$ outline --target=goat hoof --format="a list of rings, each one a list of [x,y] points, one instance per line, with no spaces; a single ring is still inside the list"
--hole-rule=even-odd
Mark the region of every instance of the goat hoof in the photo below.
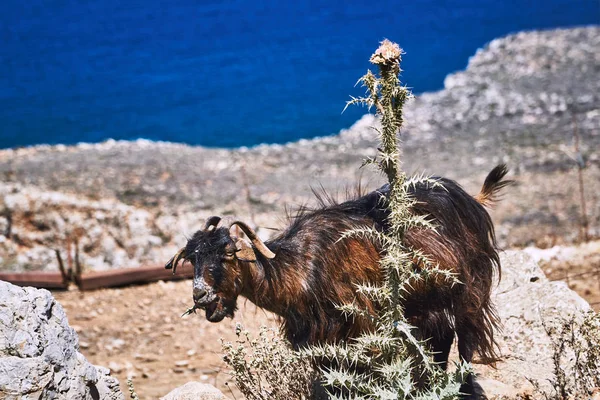
[[[460,399],[467,400],[488,400],[487,396],[486,396],[485,392],[479,383],[477,383],[475,379],[469,379],[461,386],[460,391],[462,393],[466,393]]]

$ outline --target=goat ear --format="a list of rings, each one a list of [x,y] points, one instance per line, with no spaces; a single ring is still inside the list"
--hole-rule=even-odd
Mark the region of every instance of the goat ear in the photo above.
[[[251,245],[247,240],[241,239],[236,239],[236,256],[239,260],[243,261],[256,262],[256,255]]]

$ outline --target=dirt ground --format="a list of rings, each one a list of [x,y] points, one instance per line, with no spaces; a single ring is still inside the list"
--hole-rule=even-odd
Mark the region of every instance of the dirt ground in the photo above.
[[[129,393],[126,384],[127,377],[131,377],[140,399],[157,399],[175,388],[193,380],[206,382],[216,386],[232,398],[241,398],[231,382],[234,397],[227,385],[229,378],[220,354],[220,339],[235,341],[235,322],[241,323],[253,333],[262,325],[278,327],[275,317],[257,308],[251,303],[243,299],[239,301],[239,309],[234,320],[227,319],[218,324],[208,323],[201,310],[195,315],[180,317],[191,305],[191,280],[171,282],[158,282],[153,284],[133,286],[116,289],[104,289],[88,292],[70,291],[52,293],[65,309],[70,324],[78,333],[81,351],[91,363],[111,368],[111,374],[119,379],[124,393]]]
[[[191,304],[191,280],[184,280],[86,292],[72,291],[53,293],[65,309],[71,325],[78,332],[81,352],[94,364],[108,367],[121,383],[123,391],[127,394],[126,379],[130,376],[141,399],[155,399],[165,395],[171,390],[192,380],[211,383],[233,398],[241,398],[231,381],[221,357],[220,339],[235,341],[235,325],[238,321],[252,332],[257,332],[261,325],[273,327],[278,326],[276,318],[243,299],[239,301],[239,309],[234,320],[227,319],[217,325],[206,321],[202,311],[195,315],[180,317]],[[539,255],[541,265],[550,279],[562,279],[594,306],[595,310],[600,310],[600,241],[595,241],[584,245],[533,251]]]
[[[595,311],[600,311],[600,241],[597,240],[575,246],[558,246],[544,250],[547,253],[545,259],[540,260],[539,264],[550,280],[558,280],[566,282],[572,290],[576,291],[581,296],[589,302]]]

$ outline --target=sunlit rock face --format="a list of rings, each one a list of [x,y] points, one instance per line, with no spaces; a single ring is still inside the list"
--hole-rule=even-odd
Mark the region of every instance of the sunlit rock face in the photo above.
[[[79,351],[78,336],[69,325],[63,309],[47,290],[18,287],[0,280],[0,399],[93,399],[116,400],[124,399],[117,380],[109,375],[108,369],[91,365]]]

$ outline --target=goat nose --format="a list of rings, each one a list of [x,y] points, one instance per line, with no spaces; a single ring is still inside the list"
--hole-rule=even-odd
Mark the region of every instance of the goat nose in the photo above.
[[[207,294],[207,291],[204,289],[198,288],[194,288],[193,291],[193,298],[194,302],[198,302],[204,298]]]

